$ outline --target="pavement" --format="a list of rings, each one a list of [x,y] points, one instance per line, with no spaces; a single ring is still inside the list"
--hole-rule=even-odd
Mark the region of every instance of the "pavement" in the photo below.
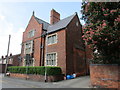
[[[1,74],[0,77],[0,81],[1,85],[0,83],[0,88],[90,88],[90,77],[88,76],[83,76],[75,78],[76,79],[65,80],[57,82],[45,82],[47,83],[43,82],[41,82],[26,80],[13,78],[7,77],[3,77],[5,76]]]

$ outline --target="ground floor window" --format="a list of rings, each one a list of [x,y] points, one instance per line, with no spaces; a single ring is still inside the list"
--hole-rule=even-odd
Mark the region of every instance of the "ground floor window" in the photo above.
[[[24,59],[24,63],[23,66],[34,66],[34,58],[32,58],[29,60]]]
[[[46,65],[49,66],[57,66],[57,53],[50,53],[46,55]]]
[[[26,63],[25,61],[27,67],[28,66],[33,66],[33,59],[32,59],[28,61],[26,60],[25,59]]]

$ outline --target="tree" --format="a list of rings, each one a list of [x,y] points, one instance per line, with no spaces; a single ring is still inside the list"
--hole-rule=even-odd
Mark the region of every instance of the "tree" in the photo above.
[[[102,63],[107,64],[120,63],[120,3],[118,2],[83,2],[82,5],[82,18],[85,22],[86,23],[83,29],[84,35],[82,36],[85,41],[90,48],[92,48],[93,51],[97,50],[97,53],[94,53],[94,59],[92,61],[95,63]]]

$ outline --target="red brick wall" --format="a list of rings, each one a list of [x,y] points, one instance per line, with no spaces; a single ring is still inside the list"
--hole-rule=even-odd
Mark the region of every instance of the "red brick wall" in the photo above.
[[[86,47],[86,57],[87,67],[87,71],[88,75],[90,71],[89,69],[90,63],[89,64],[90,61],[93,57],[93,53],[92,49],[89,48],[87,44]]]
[[[4,73],[5,71],[6,64],[0,64],[0,73]]]
[[[6,64],[0,64],[0,73],[4,73],[5,71]],[[8,66],[12,66],[12,64],[8,64],[7,66],[10,67]]]
[[[51,10],[50,23],[51,24],[53,24],[59,21],[60,19],[60,14],[53,9]]]
[[[40,50],[41,40],[41,38],[38,38],[34,40],[34,56],[35,62],[35,66],[40,66],[41,60],[40,62],[41,58],[40,60],[41,55],[40,52],[41,48]]]
[[[82,27],[79,21],[79,20],[78,16],[75,16],[68,26],[67,28],[66,35],[66,46],[67,44],[66,49],[67,47],[66,51],[67,50],[66,54],[67,52],[67,67],[66,65],[67,69],[67,74],[79,73],[84,72],[86,64],[85,63],[85,51],[83,42],[81,36],[82,38]],[[75,24],[78,23],[78,26]]]
[[[18,58],[20,55],[19,53],[18,55],[14,55],[13,58],[13,60],[12,65],[15,66],[19,66],[19,62],[20,63]]]
[[[35,62],[35,66],[40,66],[40,52],[41,38],[40,38],[42,31],[42,24],[40,24],[35,20],[34,16],[32,16],[26,29],[24,33],[23,31],[23,38],[22,43],[23,43],[29,40],[34,40],[34,54]],[[28,32],[33,29],[34,29],[35,29],[35,36],[34,36],[30,38],[28,38]],[[25,56],[24,51],[24,45],[22,45],[22,47],[21,56],[24,57]]]
[[[77,76],[85,75],[86,73],[86,64],[84,56],[85,58],[85,52],[81,50],[75,49],[75,47],[73,51],[74,51],[73,59],[74,57],[73,61],[74,60],[73,62],[74,66],[73,64],[74,68],[74,72],[75,72]]]
[[[87,44],[86,47],[86,56],[88,60],[88,61],[93,58],[93,53],[92,49],[89,48]]]
[[[82,38],[82,27],[79,21],[79,20],[78,16],[75,16],[73,20],[70,23],[67,28],[56,32],[58,36],[58,42],[57,44],[49,45],[47,47],[47,53],[53,52],[57,52],[58,53],[57,56],[57,66],[60,66],[62,69],[63,73],[71,74],[76,73],[84,72],[86,70],[85,57],[85,53],[84,46],[81,36]],[[41,52],[40,48],[41,42],[41,38],[36,38],[39,37],[40,37],[42,32],[42,24],[37,24],[39,23],[35,20],[34,16],[32,16],[26,29],[24,33],[23,34],[23,41],[22,41],[23,43],[29,40],[33,40],[34,38],[34,54],[35,62],[35,66],[39,66],[42,65],[40,60],[41,56]],[[31,38],[28,38],[28,32],[32,29],[36,29],[35,36]],[[26,56],[24,54],[24,45],[22,45],[22,55],[21,53],[22,57]],[[58,17],[60,16],[58,15],[54,15]],[[78,26],[75,24],[78,23]],[[57,13],[53,13],[51,14],[55,14]]]
[[[40,44],[44,46],[43,47],[41,50],[41,66],[44,66],[45,62],[44,64],[45,58],[45,51],[46,45],[45,47],[46,43],[46,40],[45,42],[46,38],[47,37],[41,37],[42,43]]]
[[[34,16],[32,16],[29,22],[27,27],[26,28],[25,32],[23,32],[23,38],[22,42],[27,42],[25,41],[31,40],[35,38],[40,37],[42,32],[42,24],[39,24],[36,20]],[[33,29],[37,30],[35,32],[35,36],[30,38],[28,38],[28,32],[32,30]]]
[[[53,52],[57,52],[57,66],[61,67],[61,68],[64,74],[65,72],[66,74],[66,35],[65,37],[66,33],[65,35],[65,30],[60,30],[62,31],[55,32],[57,33],[57,37],[58,41],[56,44],[48,45],[47,48],[47,53]],[[52,34],[54,34],[53,32]],[[49,35],[50,35],[50,34],[49,33]]]
[[[90,72],[91,84],[94,86],[99,86],[105,88],[120,88],[120,66],[116,65],[96,65],[92,64],[94,65],[90,65]]]
[[[10,73],[10,77],[19,78],[26,79],[28,76],[25,74],[20,74],[14,73]]]
[[[39,81],[43,81],[44,83],[45,79],[45,76],[41,75],[30,74],[26,75],[28,74],[22,74],[14,73],[10,73],[10,77],[17,78],[19,78],[29,80]],[[47,76],[47,82],[52,82],[57,81],[64,80],[64,79],[63,75],[58,75],[54,76]]]

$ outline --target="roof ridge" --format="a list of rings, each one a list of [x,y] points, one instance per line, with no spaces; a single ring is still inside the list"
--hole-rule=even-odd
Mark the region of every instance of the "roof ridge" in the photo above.
[[[74,17],[77,13],[75,11],[75,13],[67,17],[62,19],[54,24],[51,25],[50,23],[50,27],[51,26],[56,24],[61,21],[71,17],[73,16]]]
[[[62,19],[63,20],[72,16],[75,16],[77,14],[75,13],[67,17]]]
[[[35,16],[34,15],[35,18],[44,22],[48,24],[49,24],[49,23]]]
[[[51,33],[59,30],[68,26],[68,25],[77,14],[78,13],[74,13],[74,14],[67,17],[61,20],[54,24],[48,26],[47,31],[47,33]]]
[[[50,24],[47,22],[34,16],[36,20],[39,24],[43,24],[43,29],[47,30],[47,29]]]

